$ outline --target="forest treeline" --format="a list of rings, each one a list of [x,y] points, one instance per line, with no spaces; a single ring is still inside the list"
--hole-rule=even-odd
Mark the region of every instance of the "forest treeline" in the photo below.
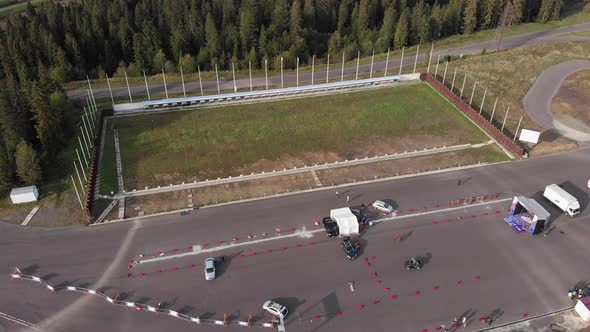
[[[287,68],[295,66],[297,56],[302,64],[309,63],[312,53],[323,58],[328,52],[355,57],[358,51],[367,54],[423,43],[456,34],[467,34],[496,27],[506,7],[510,5],[512,23],[537,21],[545,22],[559,17],[564,0],[270,0],[75,0],[34,7],[29,4],[24,12],[9,17],[0,30],[0,191],[5,191],[16,185],[38,184],[47,174],[48,166],[55,165],[57,155],[74,133],[79,116],[59,84],[73,80],[121,73],[125,71],[130,75],[153,74],[161,71],[174,72],[181,66],[185,73],[195,72],[198,66],[205,70],[216,64],[222,69],[228,69],[233,61],[240,68],[260,67],[267,58],[271,68],[278,68],[282,56]]]

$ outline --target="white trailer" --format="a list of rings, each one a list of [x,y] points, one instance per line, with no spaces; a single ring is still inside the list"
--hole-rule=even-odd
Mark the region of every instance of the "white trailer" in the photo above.
[[[551,184],[546,187],[544,191],[543,196],[571,217],[572,217],[580,213],[580,205],[577,199],[556,184]]]
[[[334,209],[330,211],[330,215],[331,219],[337,223],[339,228],[340,236],[347,236],[354,235],[359,233],[359,225],[357,217],[353,214],[349,207],[344,208]]]
[[[39,196],[38,192],[37,187],[33,185],[34,186],[23,187],[11,189],[10,196],[13,204],[27,203],[37,201]]]

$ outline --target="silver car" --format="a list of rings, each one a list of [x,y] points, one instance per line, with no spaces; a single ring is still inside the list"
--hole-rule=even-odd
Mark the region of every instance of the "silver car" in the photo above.
[[[207,258],[204,263],[205,267],[204,271],[206,280],[211,280],[215,279],[216,274],[215,267],[215,262],[214,258]]]
[[[284,319],[288,314],[288,309],[284,306],[276,302],[272,301],[267,301],[263,304],[262,308],[272,314],[272,315],[280,317]]]
[[[376,200],[372,205],[372,207],[388,214],[392,213],[394,210],[392,206],[382,201],[378,200]]]

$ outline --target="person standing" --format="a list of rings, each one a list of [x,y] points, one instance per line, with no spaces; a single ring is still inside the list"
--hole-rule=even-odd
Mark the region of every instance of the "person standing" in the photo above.
[[[339,193],[337,190],[336,193],[335,193],[337,198],[339,198]]]
[[[346,197],[346,201],[348,204],[350,200],[350,196],[348,194]]]

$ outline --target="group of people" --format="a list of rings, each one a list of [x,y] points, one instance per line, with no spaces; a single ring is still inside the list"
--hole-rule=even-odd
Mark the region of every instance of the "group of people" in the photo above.
[[[568,298],[571,300],[579,299],[584,297],[586,296],[590,296],[590,287],[581,288],[575,287],[573,287],[569,289],[568,294]]]

